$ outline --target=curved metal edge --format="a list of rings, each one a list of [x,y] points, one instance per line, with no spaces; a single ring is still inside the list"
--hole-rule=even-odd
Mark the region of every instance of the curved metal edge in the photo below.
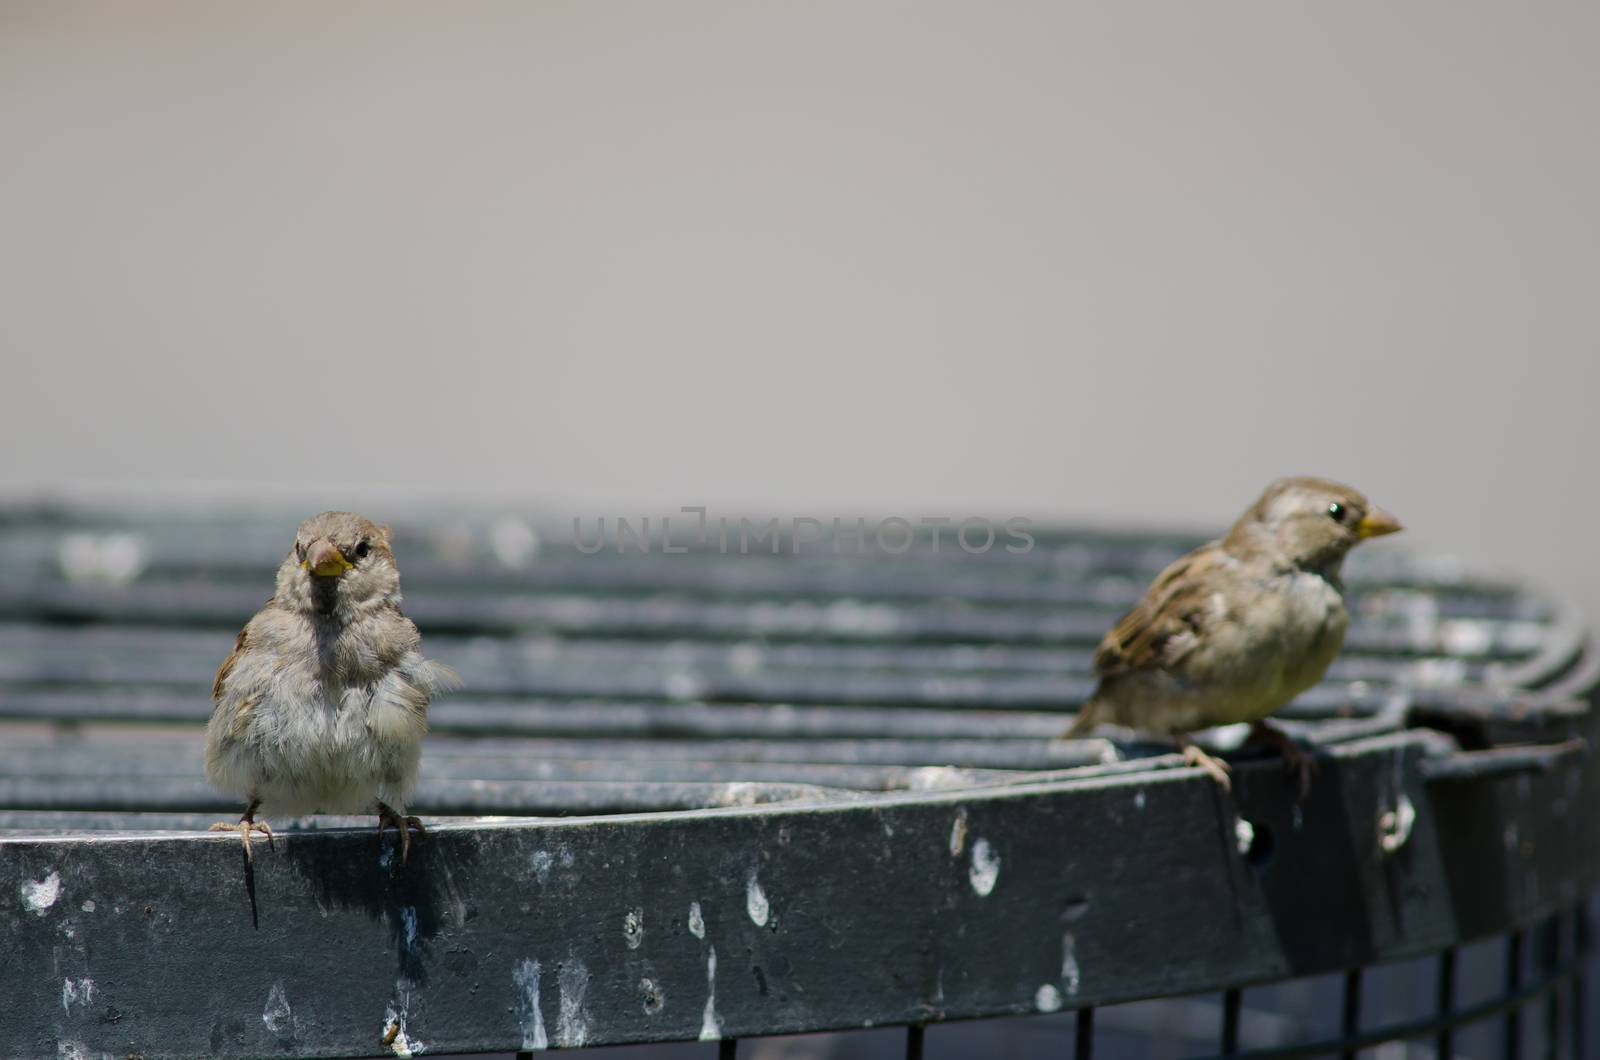
[[[1547,635],[1539,652],[1523,662],[1514,664],[1492,664],[1486,683],[1531,690],[1549,686],[1575,665],[1584,654],[1590,639],[1587,623],[1576,606],[1565,602],[1551,600],[1554,616],[1546,626]]]
[[[0,839],[0,934],[13,958],[0,968],[0,986],[20,1020],[0,1021],[0,1055],[47,1055],[69,1044],[89,1054],[359,1056],[381,1051],[383,1035],[437,1052],[747,1036],[1019,1014],[1226,988],[1423,955],[1542,918],[1596,884],[1595,785],[1572,765],[1513,782],[1427,784],[1422,762],[1450,750],[1446,737],[1414,730],[1329,746],[1309,801],[1299,807],[1277,762],[1239,761],[1230,797],[1196,770],[1178,769],[970,791],[886,795],[848,804],[790,805],[438,828],[399,866],[392,840],[357,831],[286,836],[247,867],[230,836]]]
[[[1505,746],[1480,751],[1460,752],[1421,762],[1419,768],[1424,779],[1430,783],[1477,781],[1549,772],[1565,764],[1571,764],[1587,755],[1588,745],[1582,738],[1574,738],[1559,743]]]

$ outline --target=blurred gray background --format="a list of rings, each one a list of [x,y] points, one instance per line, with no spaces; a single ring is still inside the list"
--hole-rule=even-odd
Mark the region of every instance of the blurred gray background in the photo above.
[[[1411,542],[1535,576],[1600,613],[1589,414],[1596,388],[1600,10],[1594,4],[1380,3],[848,3],[94,4],[0,0],[0,490],[9,496],[289,497],[372,506],[426,497],[530,503],[585,515],[652,514],[701,503],[735,514],[1052,517],[1222,526],[1274,475],[1311,470],[1352,481],[1409,522]]]

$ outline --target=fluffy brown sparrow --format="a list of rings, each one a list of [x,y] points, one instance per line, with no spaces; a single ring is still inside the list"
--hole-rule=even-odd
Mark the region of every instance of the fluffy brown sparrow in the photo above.
[[[1197,747],[1187,734],[1211,726],[1250,722],[1252,737],[1275,746],[1299,774],[1302,798],[1307,792],[1314,760],[1284,732],[1263,720],[1319,681],[1342,646],[1348,621],[1340,580],[1341,563],[1351,548],[1366,539],[1399,531],[1402,524],[1353,489],[1325,479],[1295,476],[1274,482],[1220,540],[1206,544],[1173,562],[1150,585],[1140,602],[1103,637],[1093,660],[1100,684],[1065,735],[1071,739],[1107,722],[1176,739],[1188,762],[1209,772],[1224,789],[1230,788],[1228,764]]]
[[[249,859],[253,859],[251,833],[273,834],[255,814],[378,813],[380,832],[392,824],[399,832],[402,863],[409,854],[410,830],[424,831],[419,819],[405,816],[406,803],[415,785],[428,705],[448,672],[420,656],[418,630],[401,612],[400,584],[388,530],[352,512],[325,512],[305,520],[277,574],[275,594],[244,628],[217,673],[212,690],[214,709],[208,728],[205,767],[211,783],[244,799],[246,810],[238,823],[220,822],[211,830],[238,831]]]

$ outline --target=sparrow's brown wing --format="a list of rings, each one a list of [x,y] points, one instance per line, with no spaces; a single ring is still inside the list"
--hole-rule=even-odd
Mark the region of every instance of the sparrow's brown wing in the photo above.
[[[227,680],[238,660],[245,650],[248,627],[240,631],[237,636],[232,650],[217,670],[211,692],[214,702],[220,699],[224,687]]]
[[[1139,603],[1104,636],[1094,656],[1095,673],[1102,678],[1154,667],[1171,668],[1195,647],[1213,605],[1216,577],[1230,561],[1218,543],[1210,543],[1174,561],[1154,580]]]

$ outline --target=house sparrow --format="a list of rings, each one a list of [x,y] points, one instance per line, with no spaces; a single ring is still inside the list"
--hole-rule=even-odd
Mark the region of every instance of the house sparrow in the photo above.
[[[350,512],[325,512],[305,520],[277,574],[275,594],[241,631],[213,683],[214,711],[207,730],[205,769],[211,783],[246,800],[240,822],[218,822],[211,830],[239,832],[247,859],[253,859],[252,833],[273,834],[255,814],[377,813],[379,832],[392,824],[399,832],[402,863],[409,855],[410,829],[423,832],[420,820],[403,815],[416,780],[428,704],[449,672],[419,655],[419,632],[400,610],[400,585],[388,529]]]
[[[1065,735],[1071,739],[1104,722],[1175,738],[1189,764],[1205,769],[1226,791],[1230,786],[1228,765],[1196,746],[1187,734],[1211,726],[1251,722],[1251,737],[1275,746],[1299,775],[1302,798],[1308,790],[1314,760],[1285,733],[1263,720],[1319,681],[1341,647],[1348,623],[1339,572],[1348,550],[1365,539],[1400,531],[1402,524],[1350,487],[1315,477],[1293,477],[1274,482],[1221,540],[1206,544],[1173,562],[1151,584],[1140,601],[1102,640],[1093,659],[1100,684]]]

